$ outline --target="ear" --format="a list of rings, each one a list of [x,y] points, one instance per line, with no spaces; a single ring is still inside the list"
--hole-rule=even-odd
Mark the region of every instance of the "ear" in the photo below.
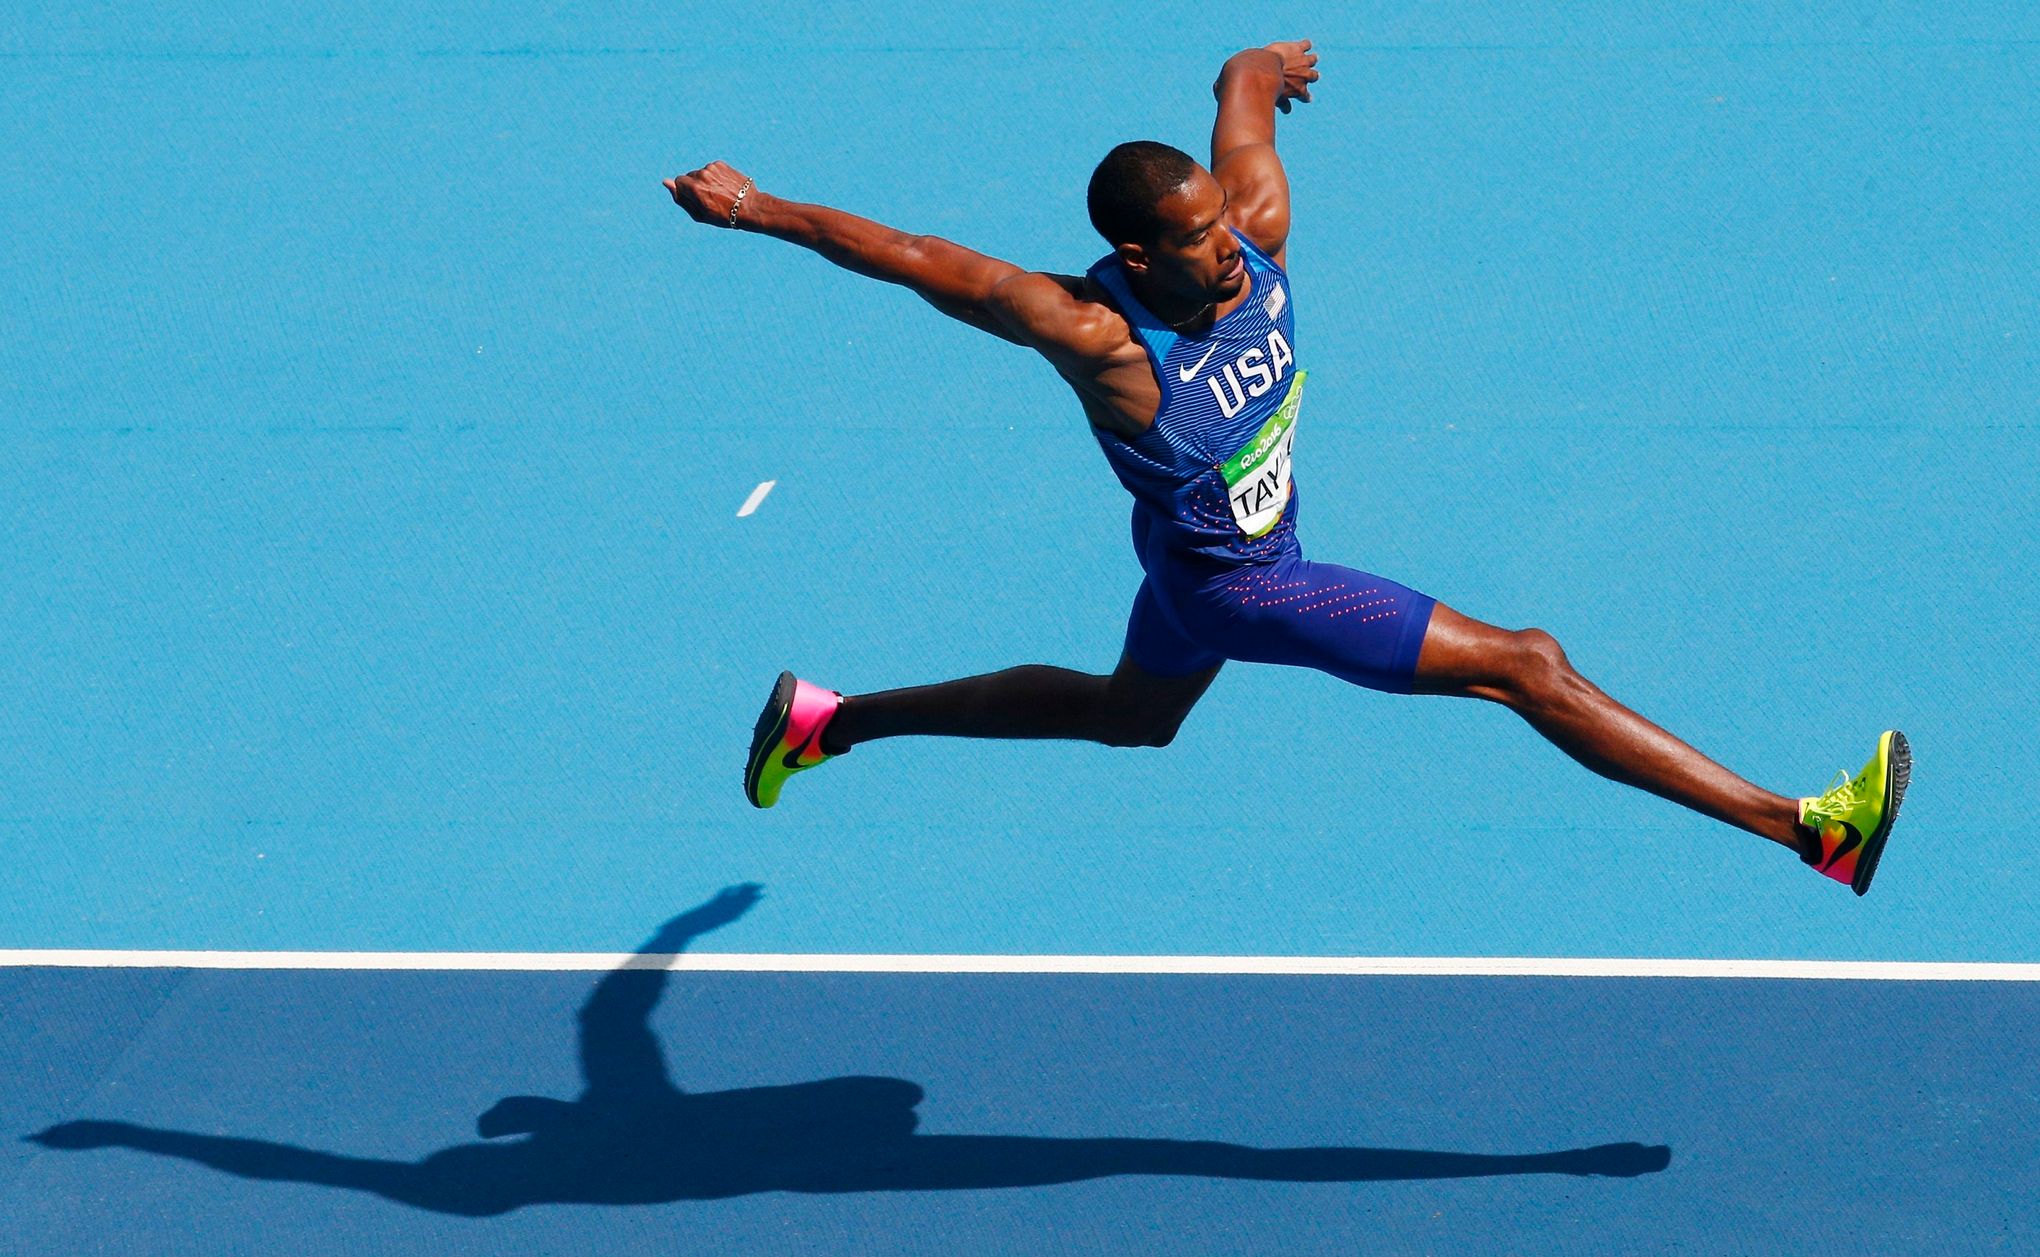
[[[1145,274],[1149,268],[1149,258],[1144,247],[1138,244],[1123,243],[1115,246],[1115,250],[1124,268],[1131,273]]]

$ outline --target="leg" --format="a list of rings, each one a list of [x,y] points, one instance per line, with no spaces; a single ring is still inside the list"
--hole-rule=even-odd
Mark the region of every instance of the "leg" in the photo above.
[[[1599,775],[1645,790],[1801,852],[1806,835],[1798,827],[1797,802],[1754,786],[1608,696],[1574,670],[1555,638],[1539,629],[1505,630],[1471,619],[1439,603],[1435,608],[1417,661],[1416,692],[1484,698],[1511,708],[1568,755]]]
[[[864,741],[900,735],[933,735],[990,738],[1087,740],[1113,746],[1166,746],[1219,671],[1223,658],[1190,639],[1156,593],[1152,580],[1144,579],[1131,609],[1122,659],[1109,677],[1043,665],[1026,665],[950,682],[845,698],[823,735],[823,749],[832,755]]]
[[[47,1147],[71,1149],[121,1147],[187,1160],[227,1173],[255,1180],[296,1182],[372,1192],[396,1200],[438,1209],[446,1206],[419,1199],[423,1180],[418,1164],[347,1156],[262,1140],[211,1135],[141,1126],[119,1121],[77,1121],[51,1128],[31,1138]]]
[[[1218,666],[1180,677],[1157,676],[1124,657],[1109,677],[1044,665],[1024,665],[989,674],[924,686],[846,697],[824,735],[824,749],[834,754],[866,741],[906,734],[1015,739],[1075,739],[1115,746],[1166,746],[1216,675]]]
[[[1503,1155],[1357,1147],[1260,1148],[1219,1142],[1137,1138],[1067,1138],[1014,1136],[916,1135],[894,1146],[863,1155],[820,1158],[804,1168],[789,1189],[810,1192],[1013,1188],[1069,1183],[1123,1175],[1181,1176],[1284,1182],[1353,1182],[1461,1178],[1540,1173],[1632,1177],[1663,1170],[1670,1162],[1669,1148],[1628,1143],[1526,1155]]]

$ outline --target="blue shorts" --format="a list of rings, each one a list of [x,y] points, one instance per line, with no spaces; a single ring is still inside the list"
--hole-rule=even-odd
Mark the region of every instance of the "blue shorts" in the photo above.
[[[1124,650],[1133,663],[1153,676],[1182,677],[1205,671],[1229,660],[1309,667],[1371,689],[1401,694],[1412,691],[1418,657],[1435,602],[1432,598],[1387,579],[1343,566],[1308,561],[1294,544],[1269,562],[1230,566],[1149,543],[1141,512],[1135,511],[1135,545],[1146,574],[1130,614]]]

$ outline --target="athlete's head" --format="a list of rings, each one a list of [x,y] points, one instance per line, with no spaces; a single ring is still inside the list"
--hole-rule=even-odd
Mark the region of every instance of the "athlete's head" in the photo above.
[[[1088,185],[1088,209],[1093,225],[1115,249],[1128,272],[1190,305],[1222,301],[1237,295],[1246,279],[1240,245],[1230,230],[1226,192],[1216,179],[1190,156],[1170,146],[1150,141],[1133,141],[1116,146],[1097,166]]]

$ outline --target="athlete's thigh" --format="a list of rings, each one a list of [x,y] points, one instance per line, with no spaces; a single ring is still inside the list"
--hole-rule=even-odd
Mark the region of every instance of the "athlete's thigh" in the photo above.
[[[1394,693],[1411,693],[1419,653],[1434,600],[1386,577],[1339,565],[1298,559],[1252,571],[1228,583],[1198,609],[1196,632],[1231,659],[1313,668],[1367,688]]]
[[[1206,692],[1220,670],[1222,663],[1213,664],[1199,671],[1184,676],[1163,676],[1147,671],[1128,654],[1123,654],[1108,683],[1108,698],[1115,710],[1138,715],[1143,722],[1166,723],[1172,727],[1179,724]]]
[[[1120,671],[1130,668],[1146,681],[1171,681],[1211,673],[1222,663],[1225,656],[1190,637],[1177,612],[1151,577],[1144,578],[1129,613]]]
[[[1189,637],[1174,608],[1166,603],[1151,576],[1143,579],[1130,612],[1122,656],[1108,683],[1107,700],[1111,712],[1137,737],[1160,733],[1171,735],[1206,691],[1225,660],[1223,656]]]

